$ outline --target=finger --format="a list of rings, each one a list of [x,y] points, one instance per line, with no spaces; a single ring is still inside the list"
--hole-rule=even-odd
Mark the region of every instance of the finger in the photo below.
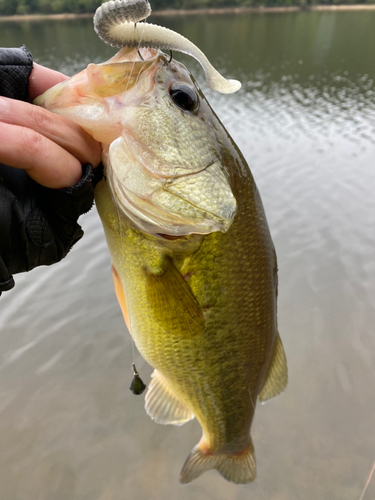
[[[79,126],[67,118],[57,115],[37,106],[21,101],[0,97],[0,121],[6,123],[20,126],[32,129],[62,147],[79,160],[81,164],[90,163],[95,167],[101,162],[101,145]]]
[[[36,63],[34,63],[29,79],[29,95],[30,101],[32,101],[51,87],[67,79],[68,77],[60,72],[49,69],[42,66]]]
[[[11,124],[0,123],[0,135],[2,139],[0,142],[0,163],[14,167],[26,170],[30,177],[40,184],[50,188],[59,189],[72,186],[78,182],[82,175],[81,163],[77,159],[64,149],[54,142],[34,130]]]

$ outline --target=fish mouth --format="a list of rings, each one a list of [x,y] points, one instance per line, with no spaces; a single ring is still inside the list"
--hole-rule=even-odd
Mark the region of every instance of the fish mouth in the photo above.
[[[175,239],[192,234],[207,234],[218,231],[227,232],[233,221],[237,208],[237,203],[230,186],[228,178],[219,160],[214,161],[197,171],[170,178],[155,176],[137,161],[136,165],[128,148],[122,147],[122,137],[111,144],[107,172],[113,199],[117,207],[136,228],[149,234],[169,239]],[[130,165],[124,172],[124,165]]]
[[[236,201],[230,189],[226,184],[221,171],[220,164],[216,163],[195,173],[181,176],[172,180],[162,181],[158,187],[149,195],[145,196],[123,186],[122,191],[125,203],[121,203],[121,209],[126,205],[126,215],[135,223],[136,227],[150,234],[157,235],[169,240],[178,239],[191,234],[207,234],[218,231],[225,232],[229,229],[237,209]],[[220,195],[214,193],[215,189],[219,191]]]
[[[156,236],[167,240],[172,241],[178,240],[184,238],[184,236],[174,236],[160,233],[156,233]]]

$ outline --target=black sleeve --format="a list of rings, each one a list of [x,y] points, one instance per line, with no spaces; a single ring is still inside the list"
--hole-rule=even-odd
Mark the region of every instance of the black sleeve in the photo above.
[[[50,265],[62,259],[82,236],[83,232],[77,221],[78,217],[89,210],[93,203],[93,188],[102,177],[102,166],[95,169],[89,164],[82,166],[82,179],[74,187],[58,190],[48,189],[36,183],[23,171],[0,164],[0,292],[11,289],[14,285],[13,274],[30,270],[39,265]],[[28,101],[28,81],[32,68],[32,57],[25,46],[17,49],[0,49],[0,96]]]
[[[25,101],[29,101],[28,90],[28,79],[33,67],[33,60],[31,54],[24,45],[20,48],[0,48],[0,96],[13,98]]]

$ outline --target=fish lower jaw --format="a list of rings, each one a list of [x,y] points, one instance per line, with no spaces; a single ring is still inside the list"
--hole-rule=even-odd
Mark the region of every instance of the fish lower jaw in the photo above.
[[[159,206],[149,203],[145,203],[143,199],[135,194],[131,192],[131,199],[127,200],[123,195],[126,189],[122,188],[122,196],[114,196],[115,204],[120,212],[130,223],[136,229],[142,231],[150,235],[169,240],[177,240],[194,234],[199,235],[206,235],[215,232],[226,232],[229,228],[232,221],[228,221],[212,217],[208,218],[202,211],[202,217],[199,219],[192,219],[174,214]],[[137,204],[137,197],[139,201]]]
[[[202,169],[189,175],[182,175],[169,180],[156,175],[137,160],[121,136],[109,146],[109,156],[106,160],[106,172],[113,201],[118,209],[131,223],[134,227],[150,235],[165,235],[175,237],[187,236],[193,234],[206,235],[215,232],[227,232],[233,221],[237,208],[237,203],[220,161],[216,161]]]

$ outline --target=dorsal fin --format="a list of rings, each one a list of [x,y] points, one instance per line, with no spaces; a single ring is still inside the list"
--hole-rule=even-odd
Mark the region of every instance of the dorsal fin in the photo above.
[[[288,374],[286,358],[283,346],[279,334],[277,334],[274,353],[266,381],[257,399],[262,403],[263,403],[281,393],[286,387],[288,379]]]

